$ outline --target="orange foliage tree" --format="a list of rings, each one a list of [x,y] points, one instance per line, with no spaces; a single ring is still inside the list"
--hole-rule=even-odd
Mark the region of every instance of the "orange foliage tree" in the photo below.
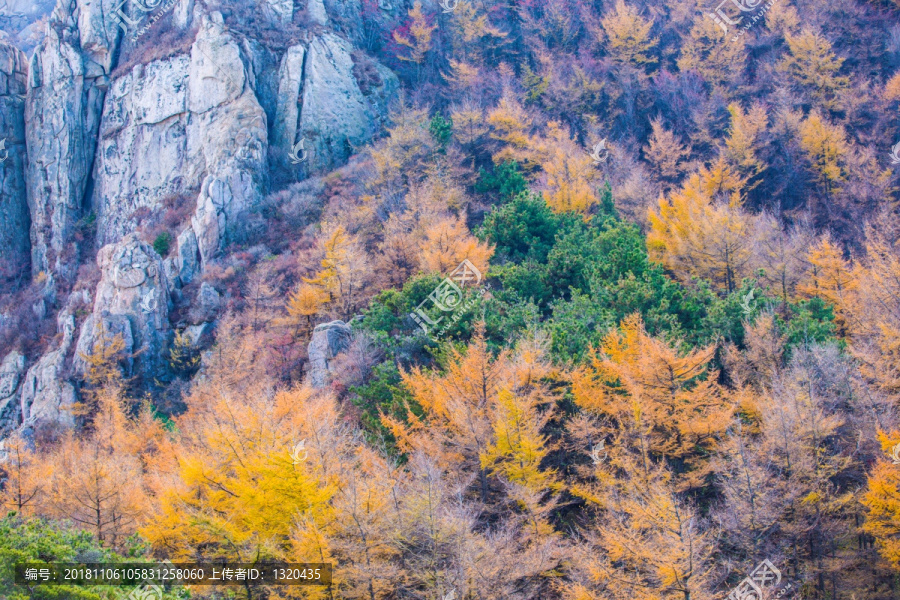
[[[633,315],[622,322],[620,330],[609,333],[593,356],[589,365],[574,371],[572,378],[572,391],[577,404],[591,413],[613,419],[616,430],[624,433],[626,444],[635,449],[645,449],[652,457],[669,459],[681,473],[680,486],[684,488],[703,487],[710,470],[705,458],[716,446],[718,438],[729,425],[733,410],[727,394],[716,382],[717,372],[709,367],[715,351],[715,346],[699,349],[684,356],[671,346],[647,334],[639,315]]]

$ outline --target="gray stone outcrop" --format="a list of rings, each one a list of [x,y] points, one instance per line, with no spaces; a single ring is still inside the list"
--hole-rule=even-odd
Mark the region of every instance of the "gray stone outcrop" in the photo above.
[[[330,382],[333,362],[336,356],[347,349],[350,345],[352,336],[352,329],[342,321],[337,320],[329,323],[319,325],[314,329],[308,349],[309,363],[309,382],[313,387],[322,388],[327,386]]]

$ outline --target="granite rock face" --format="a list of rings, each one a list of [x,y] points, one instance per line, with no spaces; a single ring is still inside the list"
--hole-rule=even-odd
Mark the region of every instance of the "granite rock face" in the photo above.
[[[323,0],[307,0],[306,12],[309,19],[312,23],[325,27],[329,24],[329,18]]]
[[[76,423],[70,409],[77,399],[76,380],[90,368],[83,358],[118,336],[123,341],[122,360],[128,374],[151,380],[167,373],[166,351],[172,332],[169,319],[175,297],[179,313],[202,317],[186,323],[207,330],[231,300],[209,284],[195,285],[209,264],[221,258],[224,250],[250,240],[249,227],[259,227],[259,209],[272,181],[291,183],[339,167],[380,129],[399,86],[394,73],[359,50],[362,0],[239,0],[289,36],[274,43],[233,22],[236,0],[176,0],[171,8],[171,29],[183,35],[173,53],[154,46],[154,35],[169,34],[167,27],[143,30],[148,35],[122,42],[138,21],[127,26],[113,14],[120,0],[58,0],[29,59],[0,33],[0,286],[6,271],[43,273],[44,290],[30,308],[37,319],[57,317],[58,336],[33,365],[17,352],[0,356],[0,439],[12,428],[44,421],[70,427]],[[350,328],[338,321],[317,328],[310,347],[314,384],[327,385],[333,358],[350,344]],[[163,224],[175,239],[165,261],[139,236]],[[95,243],[101,278],[95,289],[79,287],[92,270],[78,268]],[[127,0],[123,9],[129,15],[144,14],[153,1]],[[379,0],[388,19],[409,0]],[[120,52],[131,66],[116,70]],[[74,315],[90,311],[78,329]],[[182,288],[192,283],[198,293],[189,296]],[[34,20],[17,9],[16,19]],[[70,300],[83,293],[77,307]]]
[[[26,159],[24,108],[25,104],[27,72],[27,60],[24,54],[9,43],[7,35],[0,31],[0,283],[7,277],[14,277],[27,268],[30,258],[29,216],[25,175]]]
[[[160,376],[166,369],[164,351],[168,344],[170,335],[168,286],[162,260],[149,245],[139,240],[136,234],[130,234],[117,243],[106,246],[99,251],[97,261],[103,275],[96,291],[93,312],[83,323],[77,345],[80,354],[88,354],[117,334],[122,336],[127,355],[135,354],[133,372],[148,377]],[[74,363],[76,370],[83,373],[86,367],[81,356],[76,356]]]
[[[305,62],[301,112],[298,126],[300,138],[308,141],[306,146],[310,153],[308,167],[311,171],[322,171],[344,164],[355,149],[371,140],[375,132],[379,112],[386,108],[384,102],[370,100],[363,92],[354,74],[353,48],[348,41],[332,33],[323,33],[313,39],[308,48]],[[385,69],[380,73],[388,80],[382,80],[380,87],[397,89],[396,78],[389,70]]]
[[[309,360],[309,382],[313,387],[322,388],[327,386],[330,381],[333,361],[337,355],[344,351],[350,346],[352,335],[352,329],[342,321],[337,320],[329,323],[319,325],[314,329],[308,350]]]
[[[252,69],[240,44],[224,27],[220,13],[204,17],[189,55],[185,54],[137,66],[111,84],[104,113],[95,177],[94,203],[98,208],[98,238],[101,243],[112,243],[137,227],[143,210],[160,211],[166,197],[199,195],[192,225],[193,237],[179,235],[179,260],[191,269],[196,258],[207,262],[238,234],[240,217],[260,200],[265,186],[265,150],[268,146],[266,116],[251,87]],[[196,256],[188,255],[196,244]]]
[[[101,118],[104,96],[121,31],[105,9],[103,0],[60,0],[50,17],[44,40],[36,49],[29,65],[28,85],[29,89],[26,105],[26,135],[28,147],[27,177],[28,199],[31,214],[32,272],[53,271],[69,278],[74,276],[77,245],[74,236],[77,223],[84,213],[87,189],[96,147],[96,137]]]
[[[25,374],[26,361],[24,355],[16,351],[12,351],[6,355],[0,363],[0,438],[17,428],[21,422],[20,385]]]
[[[21,413],[23,422],[27,424],[38,424],[42,422],[54,423],[66,427],[74,427],[74,416],[71,410],[77,399],[75,388],[65,377],[67,356],[73,344],[75,331],[75,321],[73,315],[63,312],[58,319],[58,328],[63,337],[59,346],[42,357],[29,369],[21,386]]]
[[[282,59],[279,71],[279,79],[275,122],[272,129],[272,145],[279,153],[283,161],[289,155],[296,141],[297,126],[300,112],[300,94],[303,88],[303,71],[306,52],[305,45],[296,45],[289,48]]]

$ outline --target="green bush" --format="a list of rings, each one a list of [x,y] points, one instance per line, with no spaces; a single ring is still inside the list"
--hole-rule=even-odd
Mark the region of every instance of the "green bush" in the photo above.
[[[100,600],[104,598],[125,597],[135,586],[115,586],[19,585],[15,583],[15,564],[20,563],[91,562],[119,563],[126,562],[146,562],[140,556],[145,548],[136,540],[127,551],[128,558],[102,547],[90,533],[73,529],[51,522],[36,518],[25,519],[12,512],[0,520],[0,598],[7,600]],[[183,591],[170,590],[163,595],[164,600],[187,597]]]
[[[172,237],[169,232],[163,232],[157,236],[152,245],[155,251],[162,257],[166,257],[169,254]]]

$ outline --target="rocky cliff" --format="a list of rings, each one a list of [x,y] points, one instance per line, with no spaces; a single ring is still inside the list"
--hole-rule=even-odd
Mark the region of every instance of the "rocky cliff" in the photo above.
[[[30,218],[28,210],[25,171],[26,156],[24,111],[26,94],[27,60],[24,54],[10,43],[8,36],[0,32],[0,201],[0,283],[5,279],[15,279],[17,275],[28,267],[30,250],[29,229]]]
[[[43,282],[32,312],[40,319],[51,319],[58,310],[57,334],[39,356],[0,346],[0,433],[41,420],[71,426],[71,405],[77,401],[79,382],[90,368],[87,358],[113,337],[122,340],[122,360],[129,374],[150,381],[166,374],[174,329],[174,303],[191,308],[193,317],[176,324],[206,330],[220,307],[220,294],[206,282],[181,292],[221,258],[224,249],[242,241],[246,228],[276,179],[283,185],[321,175],[346,163],[355,149],[373,139],[382,127],[399,82],[391,71],[360,50],[355,3],[329,0],[245,0],[178,0],[171,2],[59,0],[43,25],[34,21],[41,15],[16,14],[18,33],[0,39],[0,275]],[[279,44],[244,27],[229,27],[235,9],[254,11],[269,28],[282,31]],[[158,247],[148,233],[173,211],[171,240]],[[41,26],[40,36],[29,58],[15,45],[27,29]],[[360,60],[365,66],[365,80],[360,82]]]

